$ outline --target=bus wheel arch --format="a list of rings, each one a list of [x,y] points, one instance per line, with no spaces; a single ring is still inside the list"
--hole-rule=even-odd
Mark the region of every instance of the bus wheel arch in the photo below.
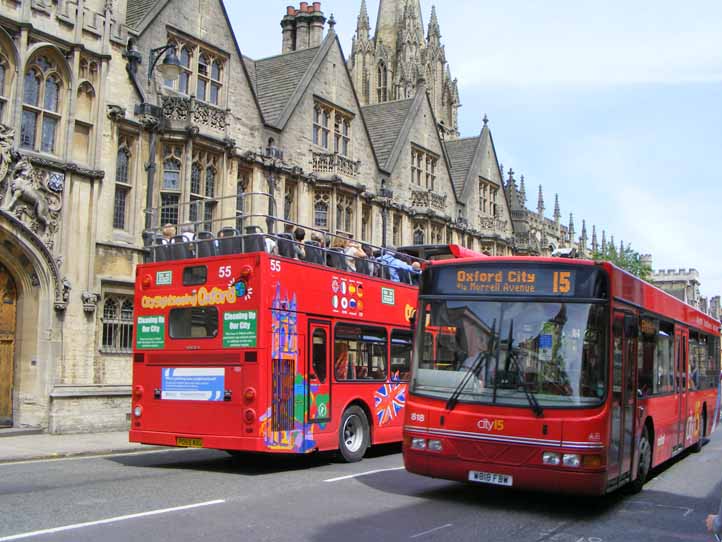
[[[339,452],[343,460],[350,463],[360,461],[363,457],[371,444],[371,419],[363,402],[356,400],[348,404],[343,411],[339,425],[338,434],[338,442]]]
[[[642,432],[639,440],[639,444],[637,454],[637,469],[636,478],[630,482],[628,487],[631,493],[637,493],[641,490],[648,478],[653,465],[654,445],[654,426],[651,418],[647,417],[643,426]]]
[[[702,451],[703,444],[703,440],[707,434],[707,406],[704,402],[700,416],[700,424],[699,437],[698,441],[691,446],[691,451],[694,453],[698,453]]]

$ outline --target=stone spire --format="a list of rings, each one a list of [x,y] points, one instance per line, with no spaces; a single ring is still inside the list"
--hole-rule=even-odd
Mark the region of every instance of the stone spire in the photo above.
[[[604,229],[602,232],[601,247],[601,251],[604,255],[605,252],[606,254],[607,248],[606,232]]]
[[[610,237],[610,241],[609,246],[610,244],[610,249],[614,249],[616,251],[614,236],[612,234]]]
[[[580,250],[582,254],[586,254],[588,238],[586,224],[586,222],[583,218],[582,224],[582,228],[580,242]]]
[[[575,228],[574,224],[573,213],[570,213],[569,223],[568,230],[569,240],[572,245],[572,247],[575,242]]]
[[[545,209],[543,193],[542,185],[540,183],[539,188],[538,197],[537,210],[539,217],[543,219],[544,215],[544,211]]]
[[[593,225],[592,228],[592,251],[593,253],[597,253],[599,248],[597,234],[595,225]]]
[[[525,178],[523,174],[520,179],[520,182],[519,195],[521,199],[522,206],[526,206],[527,201],[525,185]]]
[[[553,217],[555,221],[555,222],[558,226],[560,224],[561,216],[558,192],[555,196],[554,214]]]
[[[514,177],[514,171],[510,168],[508,172],[507,191],[509,199],[509,205],[511,211],[523,211],[524,209],[523,202]]]
[[[440,43],[441,35],[440,28],[436,11],[435,5],[432,5],[431,17],[428,28],[427,37],[427,41],[430,45],[434,43],[438,46]]]
[[[623,240],[620,241],[619,254],[620,256],[624,254],[625,251],[624,242]]]
[[[360,12],[357,20],[356,39],[361,39],[365,38],[366,40],[370,39],[370,25],[366,2],[366,0],[362,0],[361,5]]]

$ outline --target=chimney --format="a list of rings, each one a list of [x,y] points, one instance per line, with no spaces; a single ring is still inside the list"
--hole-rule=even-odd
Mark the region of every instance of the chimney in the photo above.
[[[292,6],[288,6],[286,15],[284,17],[281,22],[283,40],[282,38],[282,53],[284,54],[294,51],[296,47],[296,9]]]
[[[288,6],[286,14],[281,22],[283,39],[282,44],[282,52],[286,53],[320,46],[323,36],[326,19],[321,9],[321,2],[313,2],[310,6],[308,2],[301,2],[298,9],[292,6]]]
[[[321,10],[321,2],[314,2],[312,7],[310,9],[311,13],[310,24],[309,47],[319,47],[323,39],[324,27],[327,20]]]

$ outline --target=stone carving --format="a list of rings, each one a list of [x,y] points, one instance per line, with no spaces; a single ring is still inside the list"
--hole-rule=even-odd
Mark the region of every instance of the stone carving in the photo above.
[[[13,150],[12,150],[14,135],[14,130],[7,126],[0,124],[0,182],[2,182],[6,177],[13,159]]]
[[[412,193],[412,201],[411,203],[412,207],[421,208],[431,208],[440,211],[444,211],[446,208],[447,196],[437,194],[431,191],[422,191],[414,190]]]
[[[107,106],[107,112],[108,118],[116,122],[121,120],[125,118],[126,112],[125,108],[117,105],[111,104]]]
[[[64,311],[67,307],[70,300],[70,293],[72,286],[68,278],[64,277],[61,282],[59,290],[55,302],[54,307],[56,311]]]
[[[317,173],[328,173],[344,175],[348,177],[354,177],[360,172],[361,161],[353,161],[336,153],[324,153],[312,151],[312,170]]]
[[[31,280],[31,286],[35,287],[36,288],[40,286],[40,281],[38,276],[36,272],[33,271],[30,278]]]
[[[191,122],[195,125],[221,131],[226,129],[228,111],[213,106],[206,103],[197,101],[191,98],[171,96],[162,96],[162,110],[163,118],[172,121],[182,121]]]
[[[59,194],[64,186],[64,177],[61,173],[53,172],[44,172],[44,176],[39,170],[35,170],[26,158],[21,158],[16,165],[13,172],[8,191],[9,197],[6,206],[7,211],[13,213],[19,218],[26,216],[32,221],[31,228],[36,234],[40,234],[40,230],[46,233],[56,230],[57,220],[61,205]],[[52,182],[49,186],[49,181],[52,177]]]
[[[100,296],[99,294],[88,291],[83,291],[81,294],[81,299],[83,304],[83,308],[84,312],[89,313],[95,312]]]

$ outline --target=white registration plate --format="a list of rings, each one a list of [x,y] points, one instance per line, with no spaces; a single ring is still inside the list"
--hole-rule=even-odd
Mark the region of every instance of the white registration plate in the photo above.
[[[475,471],[469,471],[468,479],[473,482],[476,482],[504,486],[513,486],[513,476],[495,473]]]

